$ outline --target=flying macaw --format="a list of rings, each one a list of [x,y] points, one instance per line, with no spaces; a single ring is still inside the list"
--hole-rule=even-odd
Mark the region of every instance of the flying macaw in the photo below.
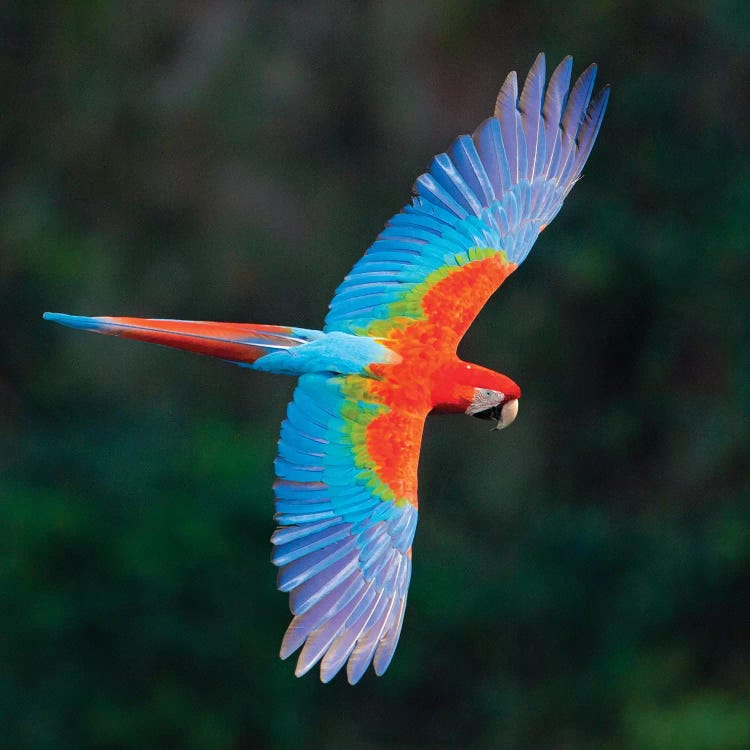
[[[573,59],[567,56],[554,71],[545,90],[545,57],[538,55],[519,95],[516,72],[509,73],[498,95],[494,111],[470,136],[462,135],[416,180],[411,200],[389,223],[335,291],[322,331],[283,326],[119,317],[84,317],[45,312],[44,318],[75,328],[160,344],[218,357],[251,369],[299,377],[281,429],[274,481],[276,531],[272,537],[272,561],[278,568],[278,589],[289,593],[292,618],[279,651],[283,660],[302,646],[295,672],[299,677],[320,661],[320,679],[326,683],[346,664],[349,683],[356,684],[371,663],[379,676],[388,668],[401,632],[411,573],[412,543],[417,522],[417,471],[424,420],[431,413],[460,413],[495,421],[497,430],[508,426],[516,417],[521,388],[507,376],[457,358],[456,347],[485,302],[526,257],[540,232],[552,221],[581,172],[597,136],[610,93],[606,86],[592,99],[596,65],[588,67],[569,91]]]

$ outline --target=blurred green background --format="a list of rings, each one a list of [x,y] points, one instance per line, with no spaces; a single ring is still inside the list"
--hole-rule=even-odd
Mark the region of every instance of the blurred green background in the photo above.
[[[734,2],[366,2],[8,2],[0,5],[0,202],[0,749],[474,748],[744,750],[750,746],[750,251],[750,12],[746,3]],[[322,686],[313,673],[298,681],[276,654],[289,615],[269,560],[272,466],[278,429],[294,383],[178,352],[78,333],[42,323],[42,310],[320,326],[333,289],[392,214],[406,202],[411,184],[435,153],[488,116],[507,70],[526,71],[542,48],[551,67],[572,52],[578,73],[594,59],[614,95],[585,176],[529,258],[479,317],[460,354],[510,374],[525,392],[514,428],[495,436],[477,419],[429,419],[421,465],[421,510],[409,607],[400,645],[386,677]]]

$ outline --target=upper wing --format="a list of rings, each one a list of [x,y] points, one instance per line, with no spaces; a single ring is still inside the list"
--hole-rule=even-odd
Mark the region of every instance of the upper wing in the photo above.
[[[304,674],[321,659],[321,680],[329,681],[348,659],[347,673],[350,684],[356,683],[372,661],[376,674],[383,674],[392,657],[401,631],[411,570],[411,546],[417,522],[417,465],[425,414],[409,413],[386,406],[387,397],[374,393],[379,381],[355,375],[339,376],[306,373],[299,382],[281,430],[275,484],[277,529],[273,536],[273,562],[279,566],[278,587],[290,593],[290,609],[294,615],[280,647],[284,659],[304,643],[295,674]]]
[[[499,94],[493,116],[480,125],[472,136],[460,136],[447,152],[434,158],[428,172],[417,178],[411,203],[394,216],[335,292],[324,329],[384,337],[395,326],[426,318],[441,331],[444,340],[456,345],[491,294],[525,258],[538,235],[555,216],[564,199],[578,178],[595,141],[610,93],[607,86],[591,101],[597,66],[589,66],[569,92],[572,58],[565,58],[552,75],[544,95],[545,57],[540,53],[528,75],[519,98],[515,71],[508,75]]]

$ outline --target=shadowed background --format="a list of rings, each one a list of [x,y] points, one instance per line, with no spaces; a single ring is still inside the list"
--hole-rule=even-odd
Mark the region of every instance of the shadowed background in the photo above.
[[[577,3],[414,2],[165,2],[6,3],[0,9],[0,312],[0,747],[40,750],[92,748],[466,748],[742,750],[750,745],[750,633],[745,606],[750,598],[750,256],[747,239],[750,193],[750,14],[745,3]],[[401,642],[386,677],[321,686],[314,674],[298,680],[276,653],[289,616],[269,561],[272,466],[278,429],[294,383],[178,352],[64,330],[41,322],[42,310],[320,326],[335,286],[395,211],[431,157],[488,116],[507,70],[525,74],[538,50],[546,50],[549,69],[572,52],[577,74],[594,59],[614,95],[584,177],[526,262],[476,320],[459,353],[514,377],[524,391],[519,418],[509,431],[490,435],[483,421],[445,417],[428,420],[420,472],[421,507],[410,599]]]

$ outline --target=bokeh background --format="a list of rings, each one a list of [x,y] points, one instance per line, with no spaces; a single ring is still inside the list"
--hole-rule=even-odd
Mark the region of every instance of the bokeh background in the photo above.
[[[473,748],[746,750],[750,745],[750,249],[750,6],[741,2],[394,2],[5,2],[0,7],[0,311],[0,748],[25,749]],[[421,510],[409,607],[400,645],[386,677],[322,686],[314,674],[298,680],[276,654],[289,614],[269,560],[272,465],[278,428],[294,383],[178,352],[64,330],[41,321],[42,310],[320,326],[334,287],[396,210],[433,154],[488,116],[507,70],[526,71],[541,48],[552,65],[573,52],[578,72],[594,59],[614,94],[584,178],[522,268],[483,312],[462,345],[461,355],[511,374],[525,390],[520,417],[511,430],[492,436],[478,419],[429,419],[421,467]]]

